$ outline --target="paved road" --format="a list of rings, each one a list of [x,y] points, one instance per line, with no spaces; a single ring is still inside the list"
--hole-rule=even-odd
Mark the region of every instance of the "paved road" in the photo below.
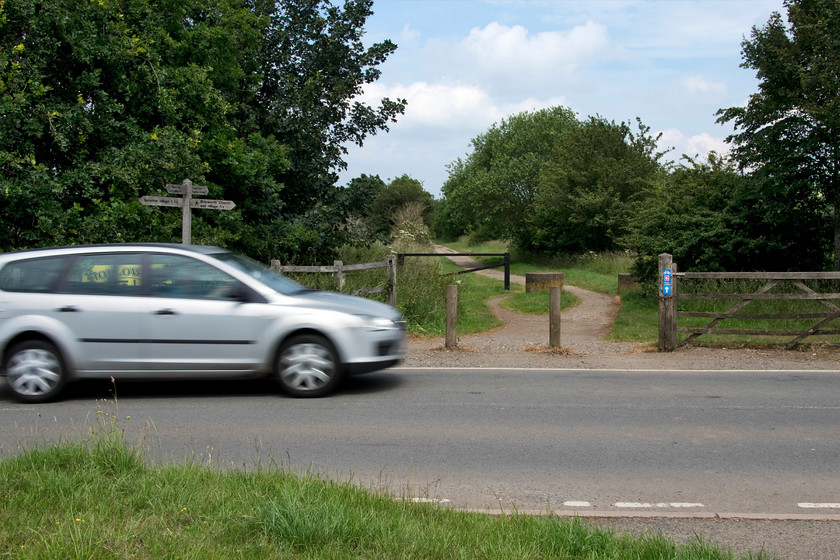
[[[4,453],[84,432],[98,417],[98,408],[115,414],[130,436],[144,439],[151,458],[182,461],[185,455],[204,463],[237,467],[272,462],[300,470],[312,470],[412,497],[438,499],[450,505],[484,510],[517,509],[588,515],[658,515],[735,518],[840,520],[840,404],[837,393],[840,372],[625,372],[582,370],[482,370],[397,369],[353,379],[337,396],[317,400],[294,400],[277,396],[267,382],[179,384],[120,384],[116,406],[110,399],[108,383],[76,384],[63,402],[37,406],[17,404],[1,396],[0,450]],[[818,548],[840,552],[837,523],[823,524]]]

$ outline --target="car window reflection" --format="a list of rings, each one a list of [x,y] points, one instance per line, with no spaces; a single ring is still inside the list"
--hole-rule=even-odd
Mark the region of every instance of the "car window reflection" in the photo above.
[[[222,300],[230,298],[235,293],[238,282],[226,273],[206,263],[190,258],[177,255],[152,255],[150,260],[151,286],[151,296],[158,297],[204,299]]]

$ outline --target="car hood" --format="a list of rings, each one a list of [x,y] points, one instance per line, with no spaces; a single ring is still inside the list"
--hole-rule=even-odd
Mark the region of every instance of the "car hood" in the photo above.
[[[389,305],[365,298],[326,291],[305,291],[298,294],[293,294],[288,296],[302,305],[342,312],[354,315],[361,315],[399,320],[401,316],[400,312]]]

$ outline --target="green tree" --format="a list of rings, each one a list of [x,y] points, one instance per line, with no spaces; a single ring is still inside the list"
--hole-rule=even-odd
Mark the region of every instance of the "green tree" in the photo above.
[[[180,215],[140,206],[137,198],[144,194],[163,194],[163,185],[188,177],[209,184],[212,196],[226,194],[221,184],[234,183],[262,200],[270,200],[281,188],[273,176],[288,165],[284,149],[273,139],[244,128],[232,117],[242,96],[256,84],[246,70],[262,32],[261,22],[251,11],[228,1],[90,2],[82,0],[6,0],[0,22],[0,165],[2,169],[2,249],[59,243],[179,239]],[[225,234],[216,234],[211,213],[196,215],[195,234],[199,239],[221,241],[241,233],[235,226]],[[217,167],[230,169],[223,183],[212,181]],[[219,220],[233,227],[241,210]]]
[[[279,177],[284,185],[284,215],[297,215],[304,209],[313,209],[336,194],[337,172],[346,168],[347,143],[362,145],[366,137],[388,128],[404,110],[406,100],[383,98],[377,108],[356,100],[365,85],[375,82],[381,73],[378,68],[397,47],[389,39],[366,48],[362,41],[366,19],[372,14],[372,0],[346,0],[341,8],[326,0],[288,0],[280,2],[257,0],[257,10],[269,18],[269,28],[262,45],[260,60],[262,79],[256,98],[255,113],[260,129],[277,137],[290,149],[291,166]]]
[[[659,162],[661,155],[656,149],[657,138],[649,135],[649,129],[638,122],[639,133],[634,133],[626,123],[616,124],[600,117],[591,117],[586,121],[566,131],[555,147],[551,160],[543,169],[540,178],[540,189],[534,205],[534,226],[517,244],[526,250],[550,254],[613,250],[620,248],[623,238],[628,232],[634,207],[660,177],[663,169]]]
[[[434,206],[434,200],[431,194],[424,190],[421,182],[405,174],[400,177],[394,179],[380,190],[373,202],[371,209],[371,226],[374,231],[382,235],[390,235],[397,222],[397,213],[408,205],[416,205],[423,222],[427,226],[431,223]]]
[[[389,41],[365,49],[361,43],[364,22],[370,14],[370,0],[348,0],[341,9],[324,0],[290,0],[243,2],[235,0],[144,0],[92,2],[85,0],[6,0],[0,3],[0,190],[0,246],[3,250],[48,244],[111,241],[179,241],[181,215],[171,210],[140,206],[138,196],[164,194],[163,185],[188,179],[209,186],[211,198],[231,198],[238,206],[233,212],[194,212],[193,240],[230,246],[264,260],[327,260],[349,235],[345,223],[349,206],[334,182],[346,142],[360,143],[402,112],[403,103],[384,100],[377,110],[351,100],[378,75],[377,67],[395,48]]]
[[[767,184],[772,179],[756,174],[739,173],[735,161],[711,153],[707,162],[697,162],[688,158],[652,188],[644,203],[636,207],[625,244],[639,254],[634,265],[634,273],[652,284],[656,279],[658,253],[671,253],[681,270],[722,271],[797,270],[819,268],[827,247],[817,241],[828,239],[825,233],[828,227],[826,216],[806,207],[790,207],[780,213],[782,193]]]
[[[734,122],[736,132],[728,138],[735,146],[732,153],[743,169],[759,172],[764,185],[771,190],[769,198],[780,206],[775,210],[781,216],[787,208],[806,208],[821,216],[826,205],[832,210],[834,268],[840,270],[840,92],[840,43],[837,31],[840,27],[840,4],[835,0],[786,0],[788,26],[776,11],[765,26],[752,28],[751,39],[742,41],[743,67],[755,70],[760,83],[758,92],[751,95],[746,107],[720,109],[719,122]],[[813,245],[822,246],[822,240],[816,238]]]
[[[379,234],[375,231],[373,215],[373,208],[374,202],[379,194],[386,186],[383,180],[377,175],[370,176],[363,174],[358,177],[351,179],[345,188],[341,189],[339,205],[348,209],[346,221],[352,244],[363,246],[376,241],[387,242],[388,236]]]
[[[442,188],[444,199],[436,228],[451,234],[476,232],[479,238],[522,239],[531,225],[529,218],[539,189],[539,179],[542,169],[550,160],[554,147],[565,132],[578,124],[574,115],[568,108],[557,107],[513,115],[472,140],[472,153],[464,160],[457,160],[449,166],[449,176]]]

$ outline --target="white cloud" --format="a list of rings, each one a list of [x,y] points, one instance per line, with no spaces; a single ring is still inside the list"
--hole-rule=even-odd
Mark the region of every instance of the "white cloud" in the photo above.
[[[696,94],[715,97],[724,97],[729,92],[726,84],[719,82],[714,82],[707,80],[702,76],[698,75],[685,76],[681,81],[681,85],[688,94]]]
[[[719,154],[725,154],[729,152],[730,148],[723,137],[717,137],[704,133],[688,136],[676,129],[670,129],[662,132],[659,144],[660,149],[674,148],[666,157],[672,161],[679,161],[683,154],[693,158],[698,156],[702,159],[707,157],[710,151],[714,151]]]
[[[607,27],[591,22],[563,31],[549,31],[533,33],[523,26],[507,26],[494,21],[482,27],[475,27],[461,40],[433,40],[428,42],[421,56],[428,71],[460,83],[480,84],[495,96],[511,98],[556,95],[558,84],[569,84],[580,80],[582,72],[602,61],[615,58],[617,54],[611,47]]]
[[[408,100],[405,114],[397,119],[400,129],[423,127],[432,127],[446,129],[487,126],[499,118],[501,114],[489,95],[478,87],[453,84],[416,82],[409,85],[388,86],[377,84],[367,87],[363,99],[367,103],[374,105],[384,96],[392,99],[401,98]]]
[[[519,25],[510,27],[494,22],[482,28],[474,28],[462,42],[465,52],[470,54],[474,64],[491,72],[513,72],[517,74],[535,69],[557,72],[571,72],[595,58],[603,56],[609,51],[609,37],[605,27],[590,21],[567,32],[553,31],[532,34],[525,28]]]
[[[399,43],[400,45],[411,44],[415,43],[419,40],[421,36],[420,32],[414,29],[407,23],[403,28],[400,34]]]

